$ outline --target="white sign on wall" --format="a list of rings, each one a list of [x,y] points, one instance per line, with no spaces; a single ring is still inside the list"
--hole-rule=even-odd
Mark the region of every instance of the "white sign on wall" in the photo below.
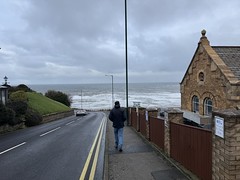
[[[215,117],[215,135],[220,137],[223,138],[224,138],[224,118],[223,118],[216,116]]]
[[[147,122],[148,120],[148,111],[145,111],[145,116]]]

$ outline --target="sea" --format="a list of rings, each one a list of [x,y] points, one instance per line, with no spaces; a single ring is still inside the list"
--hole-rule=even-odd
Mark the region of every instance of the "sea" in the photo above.
[[[28,85],[31,89],[39,93],[45,94],[49,90],[53,90],[62,92],[70,96],[72,100],[71,108],[75,108],[91,110],[97,110],[112,109],[114,101],[119,101],[122,107],[126,107],[126,83],[114,83],[112,91],[112,83],[109,84],[56,84],[34,85]],[[172,107],[180,107],[180,99],[181,101],[180,92],[180,87],[179,83],[175,83],[171,82],[172,83],[128,83],[128,106],[131,107],[138,105],[141,107],[152,109]]]

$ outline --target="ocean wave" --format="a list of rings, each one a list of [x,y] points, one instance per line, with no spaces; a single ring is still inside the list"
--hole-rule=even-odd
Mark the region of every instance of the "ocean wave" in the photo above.
[[[92,110],[101,109],[110,109],[113,107],[112,98],[112,93],[110,84],[85,84],[87,85],[79,84],[72,85],[33,85],[29,87],[38,92],[44,93],[48,90],[54,90],[63,92],[67,94],[72,98],[71,108],[80,108]],[[178,83],[142,83],[133,84],[135,83],[129,85],[128,100],[128,105],[129,107],[133,106],[134,102],[139,102],[141,107],[150,108],[148,107],[153,107],[157,108],[162,107],[180,107],[181,103],[181,97]],[[114,101],[116,100],[120,101],[122,107],[126,107],[126,97],[125,88],[124,84],[114,84]]]

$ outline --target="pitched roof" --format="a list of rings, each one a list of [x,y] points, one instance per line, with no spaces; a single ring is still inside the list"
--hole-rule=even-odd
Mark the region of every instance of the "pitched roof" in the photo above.
[[[224,62],[236,77],[239,81],[240,79],[240,46],[211,46],[218,55]]]
[[[240,85],[240,46],[211,46],[206,36],[205,37],[206,31],[204,30],[201,31],[202,36],[199,41],[198,46],[191,61],[185,74],[180,84],[182,84],[183,83],[189,69],[198,51],[200,46],[202,46],[206,51],[209,56],[216,65],[228,80],[231,84],[233,84]]]
[[[7,89],[7,87],[5,86],[0,85],[0,89]]]

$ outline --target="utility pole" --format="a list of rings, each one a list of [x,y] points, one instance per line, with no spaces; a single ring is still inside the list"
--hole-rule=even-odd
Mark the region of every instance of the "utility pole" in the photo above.
[[[112,88],[112,107],[114,107],[114,94],[113,81],[113,75],[104,75],[107,76],[111,76],[111,80]]]
[[[81,91],[81,110],[82,108],[82,89]]]

